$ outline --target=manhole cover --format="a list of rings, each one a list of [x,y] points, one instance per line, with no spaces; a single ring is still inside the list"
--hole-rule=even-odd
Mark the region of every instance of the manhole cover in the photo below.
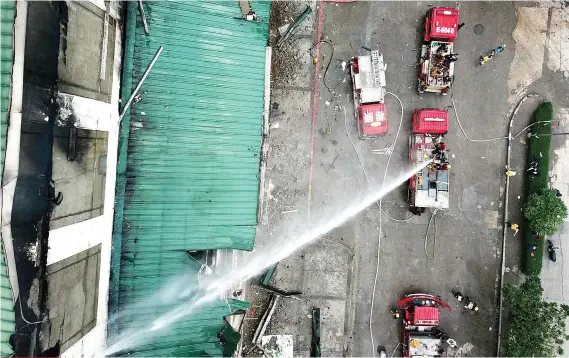
[[[478,35],[481,35],[484,31],[484,26],[481,24],[476,24],[473,29],[474,33]]]

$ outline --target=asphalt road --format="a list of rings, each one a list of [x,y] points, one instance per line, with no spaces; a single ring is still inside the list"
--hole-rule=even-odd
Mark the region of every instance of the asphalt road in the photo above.
[[[389,311],[404,294],[422,292],[440,295],[451,303],[455,311],[441,314],[442,329],[458,342],[459,349],[447,354],[486,356],[495,354],[497,319],[497,280],[500,270],[501,233],[499,226],[503,166],[506,146],[504,141],[481,143],[470,142],[462,135],[451,110],[450,130],[445,140],[451,154],[451,209],[436,215],[436,230],[435,259],[426,257],[424,243],[429,215],[414,218],[405,223],[395,222],[383,216],[378,279],[371,325],[375,344],[385,345],[389,351],[395,348],[401,337],[400,322],[391,319]],[[323,31],[335,45],[335,56],[347,61],[353,54],[365,54],[365,47],[381,50],[387,65],[388,90],[399,96],[403,104],[403,123],[388,170],[388,176],[401,171],[408,166],[407,147],[411,114],[415,108],[444,108],[451,105],[450,98],[431,94],[419,95],[416,90],[417,68],[411,65],[417,62],[418,54],[412,50],[421,47],[423,18],[429,3],[402,2],[398,3],[362,2],[357,4],[325,5]],[[512,52],[502,53],[485,67],[476,67],[479,54],[500,44],[512,45],[511,36],[516,20],[512,3],[463,3],[461,7],[461,21],[466,23],[455,42],[455,51],[461,56],[455,67],[456,79],[452,92],[465,131],[473,138],[488,138],[507,134],[506,115],[509,109],[507,85]],[[353,224],[354,236],[361,238],[353,242],[359,255],[357,292],[359,298],[356,308],[352,352],[355,356],[372,355],[372,349],[369,326],[371,302],[377,261],[379,210],[374,206]],[[363,142],[356,140],[356,145],[372,182],[381,184],[387,161],[385,156],[369,153],[371,148],[381,148],[392,143],[396,136],[401,111],[397,101],[390,97],[387,101],[388,108],[389,134],[381,139]],[[367,185],[349,142],[340,151],[336,175],[344,176],[343,188],[361,188]],[[408,217],[405,187],[401,185],[400,190],[391,193],[383,200],[383,207],[391,216],[400,219]],[[482,309],[476,313],[470,312],[458,305],[450,293],[453,288],[474,299]],[[355,138],[353,110],[348,106],[348,127]],[[351,89],[348,82],[337,91],[346,97]],[[473,31],[474,24],[484,25],[484,34],[476,35]],[[434,240],[433,226],[427,248],[431,256]],[[326,105],[320,101],[319,113],[326,117]],[[353,6],[347,18],[340,6]],[[339,137],[345,137],[344,128],[331,131]],[[323,146],[326,139],[319,136],[319,144]],[[320,186],[313,185],[315,192],[319,192]],[[314,203],[319,201],[316,193]],[[330,74],[329,82],[334,82]]]
[[[273,28],[280,26],[288,14],[291,19],[309,2],[316,10],[292,45],[274,51],[271,101],[279,105],[271,111],[271,150],[268,158],[266,191],[268,195],[262,228],[256,242],[265,243],[296,220],[281,215],[289,208],[296,210],[295,219],[325,220],[331,212],[341,211],[370,191],[360,160],[372,185],[381,185],[387,168],[388,183],[408,166],[408,141],[411,114],[415,108],[444,108],[451,105],[451,97],[417,93],[417,52],[422,40],[424,14],[429,8],[428,2],[380,2],[324,3],[323,8],[322,36],[331,42],[334,54],[327,72],[326,67],[332,53],[329,44],[321,43],[319,89],[316,99],[315,124],[312,132],[314,68],[309,50],[314,43],[318,26],[316,2],[301,1],[279,8],[279,17],[271,18]],[[381,219],[381,238],[378,246],[380,218],[378,207],[373,205],[325,237],[346,247],[351,257],[347,278],[341,277],[347,292],[335,298],[345,301],[344,338],[339,330],[323,335],[323,345],[332,340],[327,353],[369,357],[375,349],[371,342],[370,323],[375,345],[385,345],[390,354],[401,339],[401,323],[391,319],[390,311],[405,294],[421,292],[439,295],[451,304],[453,311],[441,314],[441,326],[458,344],[458,349],[448,349],[447,355],[491,356],[496,354],[498,314],[498,293],[501,259],[506,141],[479,142],[466,140],[455,119],[454,111],[449,109],[450,131],[444,140],[451,153],[450,192],[450,209],[438,213],[436,219],[436,243],[433,224],[426,247],[433,258],[426,257],[424,245],[429,215],[412,218],[405,222],[392,221],[384,215]],[[568,85],[561,72],[554,72],[545,64],[543,28],[548,26],[552,9],[532,8],[519,17],[519,6],[537,6],[529,3],[493,2],[462,2],[460,6],[460,20],[465,23],[455,43],[455,50],[460,56],[455,68],[456,80],[451,91],[463,128],[471,139],[484,139],[508,135],[508,113],[523,86],[529,92],[536,91],[559,107],[569,107],[564,89]],[[342,62],[368,51],[363,48],[380,49],[387,66],[387,89],[400,98],[403,105],[403,122],[388,169],[386,156],[371,151],[389,146],[395,141],[401,114],[399,102],[393,95],[386,98],[390,131],[382,138],[362,141],[357,138],[348,72],[342,70]],[[334,276],[313,278],[304,271],[311,249],[293,256],[279,268],[275,285],[290,288],[330,287]],[[274,316],[271,334],[291,334],[291,320],[295,328],[295,352],[301,355],[310,336],[307,308],[282,305],[283,314]],[[396,219],[408,219],[406,185],[402,184],[383,199],[383,210]],[[520,248],[518,238],[509,237],[507,266],[514,280],[518,277]],[[320,258],[324,272],[333,267],[345,267],[344,251],[337,245]],[[518,221],[522,201],[523,181],[511,181],[510,214]],[[458,290],[478,302],[481,311],[474,313],[466,310],[454,300],[450,290]],[[513,133],[525,126],[538,103],[530,99],[517,114]],[[521,136],[514,143],[513,166],[523,173],[525,162],[525,139]],[[506,49],[485,66],[477,66],[479,56],[492,48],[506,43]],[[379,271],[371,320],[370,311],[379,253]],[[472,29],[479,23],[485,31],[477,35]],[[325,297],[331,297],[339,289],[337,284]],[[442,2],[438,6],[457,6],[455,2]]]

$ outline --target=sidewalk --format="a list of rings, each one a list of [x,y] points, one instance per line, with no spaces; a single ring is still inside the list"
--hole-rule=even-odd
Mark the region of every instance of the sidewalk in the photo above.
[[[273,46],[278,38],[278,27],[291,22],[310,5],[314,11],[302,24],[298,33],[287,43],[278,48],[273,47],[272,54],[269,147],[265,177],[264,198],[256,240],[256,250],[273,243],[272,241],[285,235],[291,228],[307,227],[310,203],[309,187],[311,165],[320,165],[311,163],[312,140],[313,132],[312,123],[313,113],[315,68],[309,50],[316,41],[319,9],[317,1],[289,1],[272,3],[270,41]],[[347,347],[346,325],[349,308],[349,288],[352,273],[353,255],[350,249],[331,238],[319,239],[279,263],[270,286],[283,291],[298,291],[303,292],[299,299],[281,297],[264,335],[292,335],[294,356],[310,356],[310,347],[312,332],[312,307],[318,307],[321,311],[321,346],[322,356],[345,356]],[[243,355],[258,354],[251,346],[253,334],[267,306],[269,292],[252,283],[246,290],[248,300],[253,304],[244,328]],[[315,178],[314,186],[322,187],[327,184]]]

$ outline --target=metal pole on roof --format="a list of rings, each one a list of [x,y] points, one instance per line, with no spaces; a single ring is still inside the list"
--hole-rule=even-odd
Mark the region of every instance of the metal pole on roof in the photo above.
[[[129,107],[137,93],[140,89],[143,83],[147,77],[160,55],[163,50],[163,46],[160,46],[155,55],[153,59],[144,73],[141,79],[132,93],[125,105],[122,112],[121,113],[119,119],[119,124],[121,122]]]
[[[143,7],[142,0],[138,0],[139,9],[141,14],[141,17],[142,19],[145,32],[146,35],[149,35],[149,30],[147,22],[145,15],[144,9]]]

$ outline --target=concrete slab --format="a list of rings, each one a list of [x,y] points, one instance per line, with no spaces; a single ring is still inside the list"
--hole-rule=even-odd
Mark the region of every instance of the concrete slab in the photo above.
[[[52,176],[56,190],[63,193],[63,202],[54,208],[50,225],[51,230],[89,219],[103,214],[104,208],[104,201],[106,173],[107,140],[108,132],[103,132],[69,128],[56,127],[52,159],[53,172]],[[69,152],[70,131],[75,131],[75,155],[73,160],[68,160]]]
[[[46,340],[42,343],[47,347],[53,347],[58,341],[63,352],[95,326],[97,316],[98,286],[99,276],[101,245],[94,247],[47,267],[47,278],[48,284],[47,307],[49,311],[49,322],[41,326]]]
[[[105,12],[98,7],[88,2],[69,2],[65,16],[67,17],[66,26],[62,26],[61,31],[60,53],[58,62],[59,90],[68,93],[110,103],[111,99],[116,30],[114,17],[105,17]]]

